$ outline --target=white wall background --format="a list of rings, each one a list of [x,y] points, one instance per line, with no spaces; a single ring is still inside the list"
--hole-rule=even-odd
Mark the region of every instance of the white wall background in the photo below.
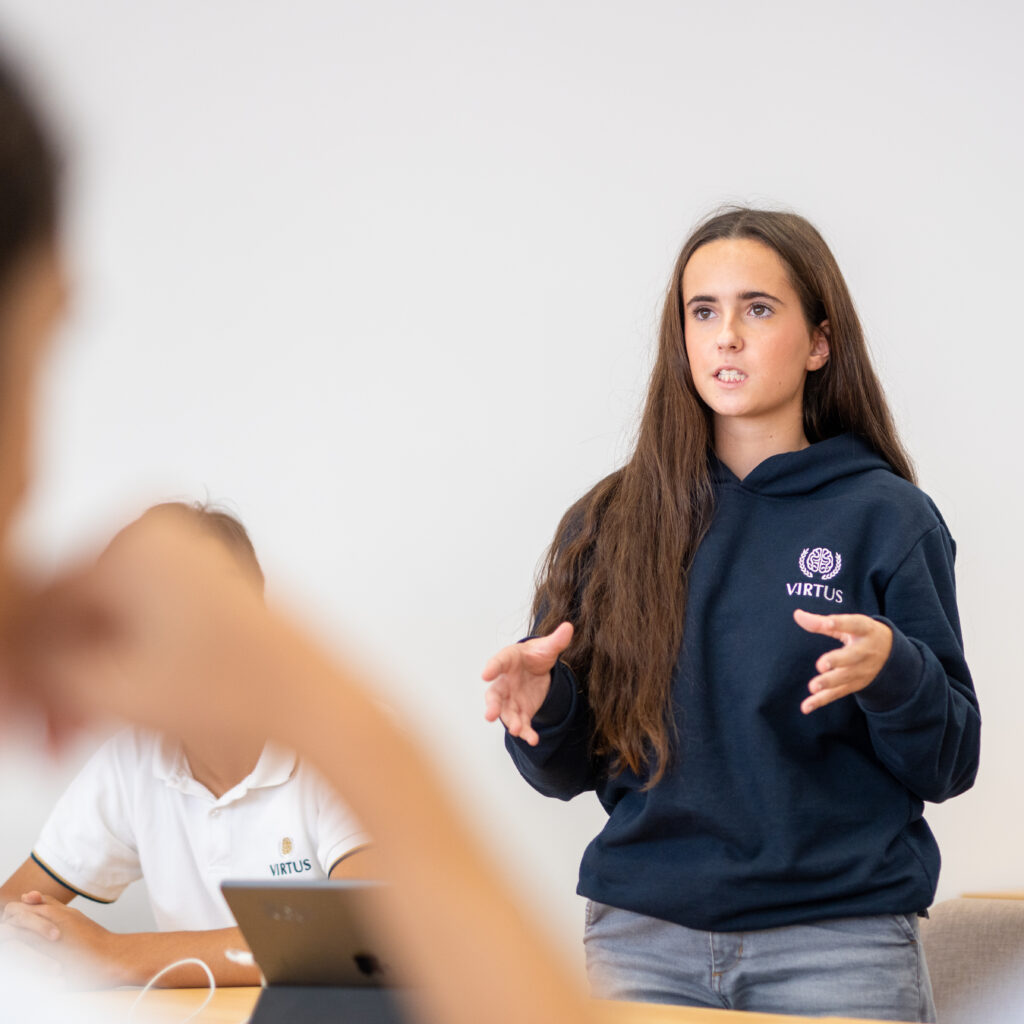
[[[1020,633],[1021,243],[1024,226],[1019,5],[1004,3],[643,2],[329,2],[325,0],[0,0],[0,29],[50,90],[72,157],[70,240],[78,282],[76,305],[44,391],[36,489],[25,519],[25,545],[39,562],[53,565],[160,497],[227,499],[249,525],[274,587],[313,616],[329,642],[345,633],[383,667],[387,698],[417,725],[523,897],[573,947],[582,913],[573,891],[579,855],[604,818],[592,796],[562,806],[533,794],[505,758],[498,729],[483,723],[479,669],[490,651],[522,634],[534,568],[564,507],[628,452],[671,262],[692,221],[723,199],[787,204],[812,218],[832,243],[856,297],[903,433],[958,541],[963,628],[985,715],[983,767],[975,791],[929,813],[946,856],[940,897],[974,887],[1024,886],[1023,752],[1018,738],[1024,703],[1015,647]],[[2,753],[0,873],[25,857],[51,801],[86,749],[47,762],[28,738],[9,737]],[[119,928],[145,925],[145,903],[139,897],[102,915]]]

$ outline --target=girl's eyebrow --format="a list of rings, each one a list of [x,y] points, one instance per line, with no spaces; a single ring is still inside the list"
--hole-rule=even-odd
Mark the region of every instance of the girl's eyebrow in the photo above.
[[[763,299],[768,299],[780,305],[786,304],[781,299],[768,293],[759,291],[748,291],[739,294],[738,298],[742,300]],[[688,306],[701,302],[713,303],[718,301],[714,296],[706,295],[698,295],[691,298],[686,304]]]

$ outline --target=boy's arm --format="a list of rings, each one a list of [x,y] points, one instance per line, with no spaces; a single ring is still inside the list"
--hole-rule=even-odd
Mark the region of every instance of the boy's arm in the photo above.
[[[10,905],[5,924],[32,932],[47,943],[42,949],[59,960],[63,956],[86,957],[100,970],[103,982],[112,985],[142,985],[166,965],[188,956],[205,960],[219,986],[259,985],[259,968],[237,965],[225,957],[226,949],[249,950],[238,927],[203,931],[113,933],[67,904],[77,893],[57,882],[30,858],[20,867],[0,891]],[[364,847],[340,859],[331,870],[330,879],[381,879],[384,873],[378,853],[373,847]],[[162,987],[202,987],[208,982],[201,968],[191,965],[170,971],[157,984]]]
[[[233,963],[224,955],[228,949],[248,950],[237,927],[204,931],[114,933],[58,899],[39,892],[29,892],[20,902],[7,905],[6,923],[37,933],[39,948],[55,960],[87,961],[85,966],[98,972],[100,983],[112,986],[124,985],[141,986],[163,968],[177,960],[194,957],[207,962],[219,986],[259,985],[259,969]],[[169,971],[157,984],[162,987],[203,987],[208,983],[205,973],[194,964]],[[42,924],[49,934],[40,931],[38,924]]]
[[[78,894],[72,889],[61,883],[38,864],[34,858],[28,857],[0,887],[0,913],[8,903],[19,902],[23,894],[34,891],[53,897],[62,904],[67,904]]]

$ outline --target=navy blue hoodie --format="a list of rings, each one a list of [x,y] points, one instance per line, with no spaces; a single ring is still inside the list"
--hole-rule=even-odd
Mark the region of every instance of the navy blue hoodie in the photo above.
[[[697,929],[724,931],[761,929],[832,917],[920,911],[934,898],[940,861],[937,844],[923,817],[923,801],[940,802],[971,787],[977,771],[980,731],[978,706],[962,648],[954,585],[954,543],[935,505],[859,438],[847,434],[763,461],[742,481],[715,459],[716,513],[691,569],[684,633],[672,683],[680,744],[667,775],[649,791],[630,770],[611,778],[608,760],[590,755],[591,720],[584,683],[559,661],[545,702],[533,720],[541,741],[534,748],[506,734],[506,745],[521,773],[541,793],[566,800],[594,788],[610,819],[582,856],[578,892],[588,898]],[[868,688],[804,716],[800,710],[817,658],[837,642],[802,630],[791,617],[795,607],[818,613],[862,613],[893,628],[892,654]]]

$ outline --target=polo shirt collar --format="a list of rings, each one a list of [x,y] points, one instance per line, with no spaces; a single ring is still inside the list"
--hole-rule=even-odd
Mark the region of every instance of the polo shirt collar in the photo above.
[[[297,766],[297,754],[269,740],[264,746],[256,765],[249,775],[221,797],[217,802],[228,802],[241,796],[251,789],[270,787],[284,784],[292,777]],[[154,750],[153,765],[153,775],[173,788],[186,792],[196,792],[209,793],[193,777],[182,745],[169,737],[159,736]]]
[[[269,740],[265,745],[254,769],[244,781],[248,788],[260,788],[280,785],[290,780],[297,766],[297,756],[294,752]]]
[[[179,779],[183,776],[190,776],[184,752],[180,744],[168,737],[160,735],[155,738],[153,760],[153,773],[155,777],[169,784]]]

